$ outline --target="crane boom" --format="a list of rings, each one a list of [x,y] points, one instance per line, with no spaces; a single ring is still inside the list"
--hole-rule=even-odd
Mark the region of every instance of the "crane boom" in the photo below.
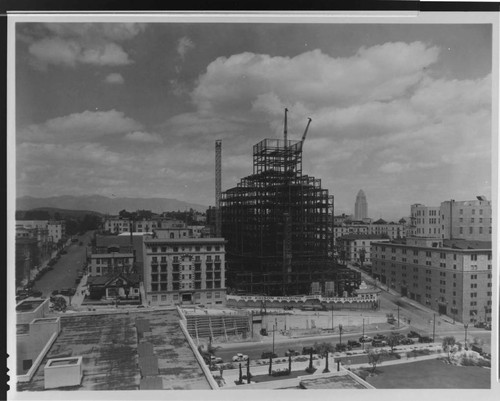
[[[306,137],[308,130],[310,124],[312,120],[311,118],[308,118],[308,122],[301,140],[302,144],[303,144],[306,138]]]

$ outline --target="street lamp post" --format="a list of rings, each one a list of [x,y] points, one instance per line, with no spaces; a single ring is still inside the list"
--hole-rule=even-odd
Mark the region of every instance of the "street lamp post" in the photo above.
[[[332,310],[331,308],[332,316],[332,334],[334,331],[334,321],[333,306],[333,302],[332,305]]]
[[[340,343],[341,345],[342,343],[342,334],[343,328],[342,324],[339,324],[339,328],[340,340],[339,339]]]
[[[467,331],[469,324],[470,323],[464,323],[465,335],[465,339],[464,341],[466,351],[468,347],[467,346]]]

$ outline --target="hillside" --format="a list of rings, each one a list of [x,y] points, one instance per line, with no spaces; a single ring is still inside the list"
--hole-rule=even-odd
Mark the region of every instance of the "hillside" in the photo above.
[[[188,203],[174,199],[164,198],[121,198],[117,197],[111,198],[99,195],[83,196],[77,196],[65,195],[46,198],[39,198],[27,196],[17,198],[16,205],[16,210],[27,210],[43,208],[54,208],[75,211],[94,211],[103,214],[118,214],[119,211],[124,209],[129,211],[144,210],[150,210],[155,213],[161,213],[167,211],[183,211],[191,209],[201,212],[205,212],[208,207],[203,205]]]

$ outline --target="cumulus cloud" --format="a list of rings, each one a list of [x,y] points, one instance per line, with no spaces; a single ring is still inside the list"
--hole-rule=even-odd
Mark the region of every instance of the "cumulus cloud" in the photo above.
[[[122,75],[119,73],[110,73],[105,77],[104,82],[110,84],[117,84],[119,85],[124,83],[124,79]]]
[[[33,141],[40,142],[63,141],[84,141],[89,138],[98,138],[105,135],[123,133],[142,129],[142,124],[131,118],[125,116],[123,112],[117,111],[113,109],[108,111],[85,111],[51,119],[41,124],[34,124],[21,128],[17,135],[19,141]]]
[[[145,25],[137,24],[106,23],[102,24],[94,23],[67,23],[61,24],[53,23],[38,24],[34,27],[28,27],[21,34],[24,41],[29,43],[28,51],[32,58],[32,64],[37,68],[43,70],[50,65],[55,65],[67,67],[74,67],[80,64],[85,64],[97,66],[113,66],[126,65],[133,62],[120,43],[132,39],[145,29]]]
[[[418,42],[409,43],[393,42],[368,48],[362,48],[351,57],[337,58],[329,56],[318,49],[300,54],[294,57],[275,57],[247,52],[226,57],[221,57],[213,61],[199,80],[199,84],[193,93],[193,100],[200,109],[211,109],[215,110],[232,105],[244,105],[263,94],[271,92],[279,95],[279,99],[287,104],[294,103],[299,99],[309,108],[322,107],[325,103],[346,106],[362,101],[385,101],[404,95],[406,91],[426,76],[425,68],[436,62],[439,52],[438,48]]]

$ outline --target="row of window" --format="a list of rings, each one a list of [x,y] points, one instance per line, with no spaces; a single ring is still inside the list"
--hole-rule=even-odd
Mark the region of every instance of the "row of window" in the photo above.
[[[221,261],[221,255],[215,255],[213,260],[211,255],[206,255],[205,261],[206,260],[207,262],[211,262],[214,260],[217,262]],[[196,262],[200,262],[203,260],[200,255],[195,255],[194,257],[194,261]],[[160,263],[167,263],[168,261],[167,257],[165,256],[161,256]],[[173,256],[172,263],[179,263],[179,256]],[[154,263],[158,263],[158,258],[157,256],[153,256],[151,260],[153,264]]]
[[[217,245],[217,246],[206,245],[208,246],[193,246],[195,247],[187,246],[174,246],[171,248],[173,252],[179,252],[179,248],[182,252],[190,252],[194,247],[194,251],[198,252],[201,251],[206,251],[208,252],[213,251],[218,252],[221,250],[221,246]],[[151,252],[154,253],[160,252],[164,253],[170,251],[170,247],[164,246],[160,247],[155,246],[151,247]]]
[[[474,227],[469,227],[469,234],[474,234]],[[483,227],[478,227],[478,232],[479,234],[483,234]],[[459,233],[462,234],[464,234],[464,227],[460,227],[459,229]],[[492,227],[490,226],[487,233],[492,234]]]
[[[94,261],[96,265],[102,264],[106,265],[113,264],[128,264],[132,263],[132,259],[128,258],[96,258],[92,260]]]
[[[167,301],[167,295],[163,294],[161,296],[160,294],[160,299],[163,303]],[[214,294],[214,298],[219,299],[221,298],[221,293],[219,292],[215,292]],[[178,301],[179,299],[179,294],[173,294],[173,301]],[[201,298],[201,294],[196,292],[195,296],[195,300],[200,300]],[[158,300],[158,296],[153,294],[152,298],[152,302],[157,302]],[[212,297],[212,293],[206,293],[206,297],[207,299],[211,299]]]
[[[172,282],[172,291],[182,290],[197,289],[202,289],[201,282],[197,282],[193,283],[192,282],[186,283]],[[151,283],[151,292],[168,291],[168,283]],[[206,282],[205,289],[217,289],[221,288],[221,281],[216,281],[212,282]]]
[[[172,273],[172,281],[179,281],[180,279],[185,280],[192,280],[193,276],[194,275],[190,274],[186,274]],[[151,281],[154,282],[159,282],[159,281],[163,282],[167,281],[168,274],[151,274]],[[206,280],[221,280],[221,273],[219,272],[212,273],[211,271],[206,274]],[[202,278],[200,273],[196,273],[194,276],[195,281],[201,280]]]

